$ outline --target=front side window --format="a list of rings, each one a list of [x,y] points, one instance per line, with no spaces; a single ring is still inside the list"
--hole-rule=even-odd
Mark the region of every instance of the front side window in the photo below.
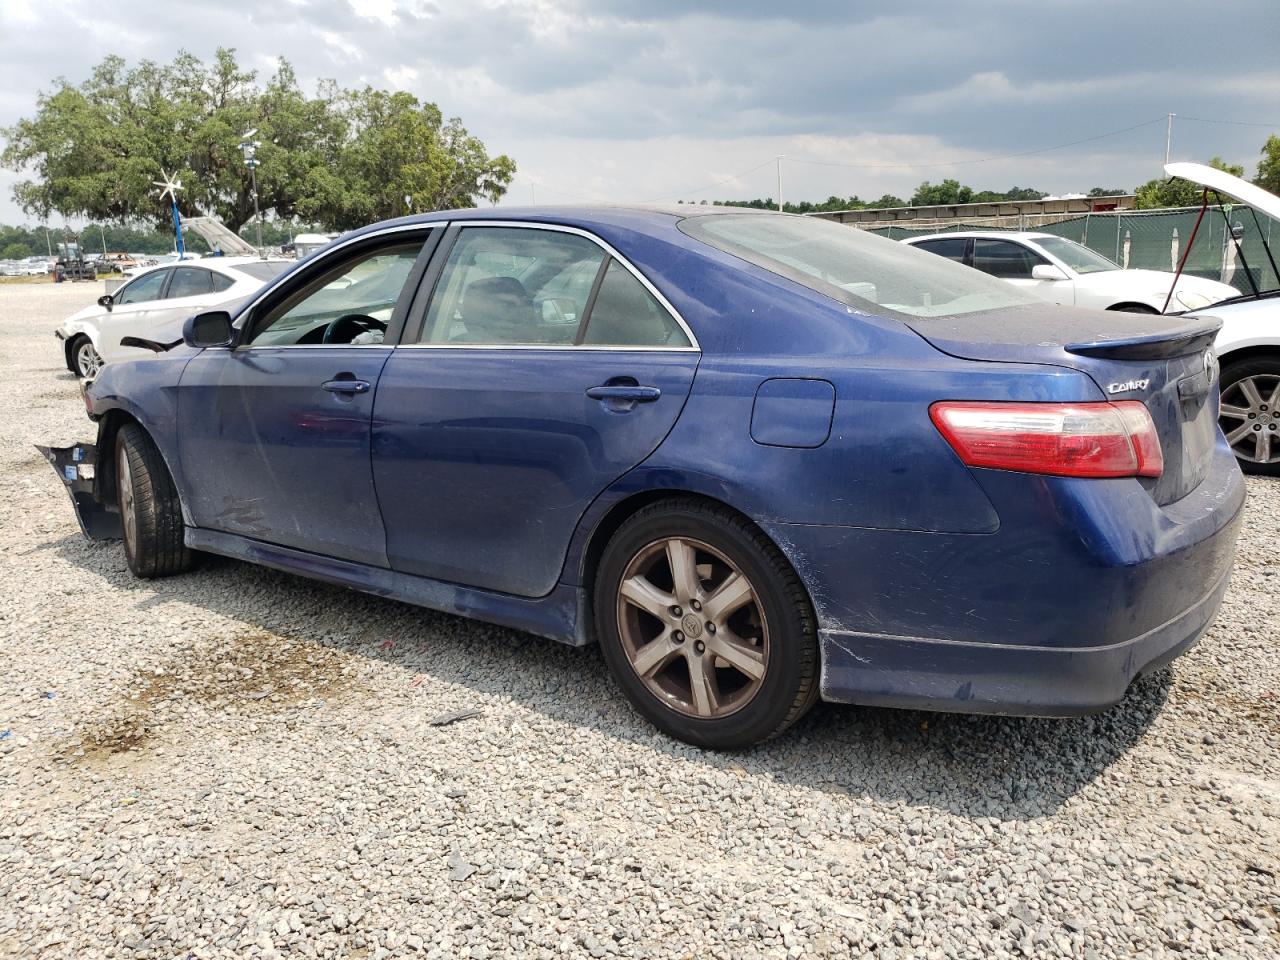
[[[169,270],[156,270],[145,274],[133,280],[114,296],[114,302],[119,305],[140,303],[158,299],[160,295]]]
[[[606,256],[599,246],[582,236],[546,230],[496,227],[462,228],[449,254],[434,293],[422,331],[421,342],[435,344],[570,345],[575,342],[594,282]]]
[[[582,344],[597,345],[659,347],[691,347],[690,341],[668,312],[631,272],[615,260],[610,261],[591,307]]]
[[[1040,303],[1032,295],[961,265],[859,229],[810,217],[728,213],[690,216],[678,223],[679,229],[691,237],[825,295],[851,307],[865,311],[919,317],[954,315]]]
[[[191,267],[179,267],[174,269],[172,279],[166,292],[165,299],[175,299],[187,297],[206,295],[212,291],[212,280],[213,276],[210,271],[204,269]]]
[[[975,239],[974,252],[974,267],[983,272],[1002,279],[1032,279],[1033,266],[1048,262],[1023,245],[1008,240]]]
[[[423,244],[419,239],[371,249],[345,260],[271,308],[254,326],[255,331],[249,342],[256,346],[365,344],[379,344]]]

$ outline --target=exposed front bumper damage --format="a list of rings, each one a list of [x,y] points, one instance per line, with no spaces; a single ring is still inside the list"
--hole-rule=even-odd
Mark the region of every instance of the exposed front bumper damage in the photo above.
[[[119,512],[112,506],[104,505],[99,498],[97,470],[97,445],[90,443],[80,443],[67,447],[36,447],[53,467],[70,495],[82,533],[90,540],[120,539],[123,533]]]

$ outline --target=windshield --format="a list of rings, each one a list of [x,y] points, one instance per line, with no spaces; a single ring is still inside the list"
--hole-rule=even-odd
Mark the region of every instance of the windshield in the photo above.
[[[277,276],[293,265],[294,261],[259,261],[237,265],[234,269],[255,279],[264,282]]]
[[[1120,270],[1120,266],[1107,258],[1078,243],[1064,238],[1054,237],[1036,238],[1033,242],[1050,254],[1060,260],[1077,273],[1082,274]]]
[[[963,314],[1040,302],[1016,287],[943,258],[857,229],[816,218],[772,215],[719,215],[686,218],[678,226],[687,235],[855,308],[866,311],[920,317]]]

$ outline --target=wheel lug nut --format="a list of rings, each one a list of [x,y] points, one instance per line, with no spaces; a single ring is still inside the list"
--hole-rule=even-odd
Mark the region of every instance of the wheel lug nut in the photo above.
[[[714,622],[707,621],[706,626],[706,632],[709,634],[714,634],[717,628]]]
[[[683,642],[685,638],[684,633],[678,630],[673,632],[672,638],[674,642],[678,644]]]
[[[680,606],[675,605],[670,608],[671,616],[678,618],[682,616],[683,612]]]
[[[695,651],[699,654],[704,653],[705,649],[705,644],[700,641],[695,644]]]
[[[700,611],[702,607],[701,603],[696,599],[691,601],[691,606],[694,611]]]

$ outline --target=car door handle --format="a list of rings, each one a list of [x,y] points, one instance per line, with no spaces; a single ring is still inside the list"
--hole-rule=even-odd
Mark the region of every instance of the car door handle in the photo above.
[[[602,385],[589,388],[585,392],[590,399],[641,402],[652,402],[658,400],[661,395],[661,391],[658,387],[638,385]]]
[[[335,379],[324,382],[322,386],[324,390],[340,394],[360,394],[367,393],[370,389],[370,382],[357,379]]]

